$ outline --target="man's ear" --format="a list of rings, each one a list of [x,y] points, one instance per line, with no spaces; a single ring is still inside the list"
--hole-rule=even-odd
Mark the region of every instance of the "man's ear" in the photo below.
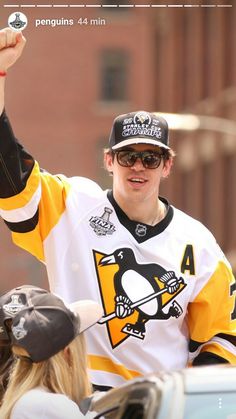
[[[104,156],[104,166],[106,169],[106,170],[112,174],[113,170],[113,163],[114,157],[109,153],[105,153]]]
[[[163,178],[167,178],[169,175],[171,171],[171,169],[173,165],[173,159],[172,157],[168,158],[170,159],[164,160],[163,170],[162,171],[162,176]]]

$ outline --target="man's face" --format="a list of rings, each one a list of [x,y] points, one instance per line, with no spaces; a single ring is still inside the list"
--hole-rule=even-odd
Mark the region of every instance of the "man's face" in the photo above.
[[[119,164],[117,154],[112,160],[112,156],[106,154],[105,160],[108,171],[113,172],[113,192],[116,200],[121,203],[125,200],[128,200],[134,202],[142,202],[147,201],[147,203],[157,199],[159,192],[160,181],[162,177],[168,176],[172,163],[172,159],[164,161],[162,157],[159,167],[155,168],[156,169],[145,168],[140,158],[139,157],[131,167],[124,167]],[[151,145],[143,144],[139,144],[123,148],[122,150],[130,150],[139,152],[146,151],[152,151],[156,153],[162,153],[162,150],[158,147]]]

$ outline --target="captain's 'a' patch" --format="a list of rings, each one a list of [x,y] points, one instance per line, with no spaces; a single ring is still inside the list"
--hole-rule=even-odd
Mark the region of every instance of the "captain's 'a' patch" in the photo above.
[[[146,329],[146,322],[154,319],[165,320],[171,317],[177,318],[182,314],[183,310],[175,298],[186,286],[183,277],[177,277],[174,271],[168,271],[158,264],[153,263],[141,264],[136,261],[133,250],[129,248],[121,248],[116,250],[113,254],[108,255],[94,250],[94,258],[104,311],[104,316],[98,323],[106,325],[111,345],[114,348],[129,337],[141,339],[145,339]]]

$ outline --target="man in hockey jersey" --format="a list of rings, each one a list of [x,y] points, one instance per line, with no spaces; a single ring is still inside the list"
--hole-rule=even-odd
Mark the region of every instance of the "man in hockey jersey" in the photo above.
[[[21,54],[25,43],[24,36],[5,28],[0,35],[0,214],[11,231],[14,242],[34,255],[46,265],[51,290],[69,302],[81,299],[94,299],[103,305],[104,317],[87,335],[89,358],[92,382],[98,386],[118,386],[126,380],[152,371],[178,369],[193,363],[195,365],[214,363],[236,363],[236,324],[235,281],[229,264],[212,235],[202,224],[175,208],[159,195],[160,180],[169,175],[173,160],[173,153],[169,144],[167,122],[154,113],[139,111],[117,117],[114,122],[109,141],[109,147],[104,156],[106,168],[113,176],[113,187],[111,191],[103,191],[97,184],[86,178],[57,176],[41,170],[38,163],[19,143],[14,135],[4,109],[4,88],[7,70],[15,63]]]

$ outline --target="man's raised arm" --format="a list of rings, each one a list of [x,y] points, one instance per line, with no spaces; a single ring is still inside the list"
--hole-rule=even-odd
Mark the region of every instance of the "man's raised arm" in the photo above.
[[[5,102],[4,99],[5,77],[8,69],[17,61],[21,54],[25,45],[26,41],[22,34],[14,31],[9,28],[4,29],[0,30],[0,115],[2,114],[4,107]]]

